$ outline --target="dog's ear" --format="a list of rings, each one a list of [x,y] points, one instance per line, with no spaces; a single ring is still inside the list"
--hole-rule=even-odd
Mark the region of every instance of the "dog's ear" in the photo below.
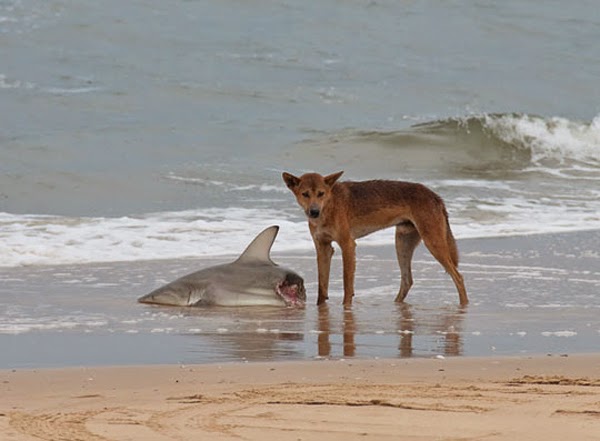
[[[301,180],[297,177],[286,172],[282,172],[282,177],[288,188],[293,191],[295,187],[299,185],[300,181]]]
[[[330,187],[332,187],[335,183],[342,175],[345,172],[343,171],[339,171],[341,172],[334,173],[324,177],[324,180],[326,184]]]

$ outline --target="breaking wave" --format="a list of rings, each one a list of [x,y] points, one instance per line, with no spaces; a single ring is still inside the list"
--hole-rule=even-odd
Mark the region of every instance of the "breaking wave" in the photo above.
[[[585,172],[593,170],[596,174],[600,165],[600,114],[591,121],[575,121],[560,117],[546,117],[514,113],[502,114],[488,114],[464,117],[456,117],[417,124],[405,129],[394,131],[367,131],[347,130],[328,136],[326,140],[307,141],[308,146],[314,143],[320,150],[329,148],[333,154],[367,163],[375,161],[380,169],[406,166],[410,167],[461,170],[482,170],[499,169],[503,170],[536,168],[541,170],[566,167]]]
[[[315,158],[325,158],[326,168],[344,167],[350,179],[361,179],[364,175],[421,181],[443,195],[451,217],[452,228],[457,238],[484,237],[584,230],[600,226],[600,115],[589,122],[579,122],[557,117],[549,118],[519,114],[492,114],[427,122],[392,132],[349,130],[321,137],[319,141],[305,141],[293,159],[296,169],[304,159],[307,169],[315,164]],[[196,191],[207,190],[227,200],[218,206],[117,217],[80,217],[53,215],[0,213],[0,267],[86,263],[233,255],[239,254],[258,232],[269,225],[276,224],[282,226],[273,252],[312,250],[313,246],[302,213],[281,181],[252,175],[240,181],[239,174],[209,174],[200,169],[197,173],[171,172],[164,178],[178,185],[193,185]],[[390,244],[390,231],[382,231],[360,240],[365,245]]]

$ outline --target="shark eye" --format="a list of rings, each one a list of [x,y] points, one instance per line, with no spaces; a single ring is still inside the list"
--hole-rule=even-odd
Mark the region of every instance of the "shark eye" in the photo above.
[[[323,191],[319,191],[317,194],[317,197],[320,198],[324,196],[324,192]]]
[[[309,198],[309,192],[303,192],[302,195],[303,197],[308,198]]]

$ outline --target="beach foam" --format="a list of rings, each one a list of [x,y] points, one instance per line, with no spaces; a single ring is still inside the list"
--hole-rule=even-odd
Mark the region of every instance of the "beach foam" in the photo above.
[[[274,252],[312,250],[313,246],[305,221],[295,213],[272,209],[226,208],[155,213],[134,217],[77,217],[0,213],[0,252],[3,256],[0,266],[45,265],[115,261],[124,261],[234,255],[241,253],[245,247],[262,229],[274,224],[280,225],[281,229],[273,248]],[[448,201],[452,227],[456,238],[488,237],[586,230],[600,223],[600,212],[592,212],[589,207],[559,204],[543,206],[537,201],[514,197],[505,199],[495,198],[486,201],[458,200]],[[393,240],[393,231],[383,230],[358,241],[362,246],[391,244]],[[473,203],[477,213],[472,212]]]
[[[596,166],[600,165],[600,115],[596,116],[591,122],[579,122],[560,117],[545,118],[527,115],[509,114],[496,116],[485,116],[485,126],[504,142],[531,150],[532,162],[537,165],[543,165],[548,159],[564,163],[569,160],[575,160],[584,163],[590,163]]]

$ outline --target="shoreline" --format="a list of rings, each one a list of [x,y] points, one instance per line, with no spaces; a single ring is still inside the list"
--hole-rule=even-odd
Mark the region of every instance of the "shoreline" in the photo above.
[[[77,266],[84,266],[95,267],[129,265],[142,266],[146,264],[150,266],[158,266],[175,262],[216,262],[225,263],[235,260],[249,243],[240,242],[239,251],[221,254],[217,254],[206,256],[194,256],[125,260],[114,260],[86,261],[78,263],[74,262],[24,264],[11,266],[0,266],[0,272],[7,272],[13,270],[38,269],[43,270],[67,268]],[[471,244],[504,242],[513,243],[522,239],[526,241],[533,241],[546,237],[552,237],[559,238],[567,236],[595,236],[600,235],[600,228],[591,227],[581,229],[515,234],[503,234],[487,236],[463,237],[455,237],[456,241],[459,247],[459,255],[463,244],[471,249]],[[316,259],[314,248],[286,250],[282,251],[277,249],[279,238],[274,243],[270,256],[274,259]],[[357,239],[357,252],[362,251],[366,255],[370,249],[377,254],[389,255],[394,258],[394,242],[393,229],[389,227],[389,243],[385,244],[361,243],[361,239]],[[334,241],[333,245],[335,249],[334,259],[339,258],[340,250]],[[416,250],[422,249],[424,244],[420,243]],[[306,235],[310,236],[307,230]]]
[[[140,439],[262,440],[303,440],[404,439],[408,440],[479,439],[507,440],[518,439],[564,440],[576,433],[579,440],[597,439],[600,427],[600,353],[563,356],[491,357],[461,357],[441,359],[284,361],[221,364],[15,370],[0,370],[0,431],[12,441],[23,441],[35,438],[54,439],[59,435],[84,441]]]
[[[357,293],[352,309],[342,308],[341,258],[337,252],[332,263],[330,300],[325,308],[314,306],[316,291],[316,268],[314,254],[274,256],[275,262],[296,271],[304,277],[308,295],[308,306],[303,310],[268,308],[187,308],[151,307],[138,304],[135,299],[165,282],[206,266],[223,263],[222,259],[204,259],[88,265],[0,270],[0,312],[0,347],[2,368],[164,364],[177,363],[192,364],[216,362],[330,359],[423,358],[434,356],[475,356],[590,353],[597,350],[600,337],[600,253],[600,229],[586,232],[506,238],[462,240],[458,242],[462,258],[460,269],[465,278],[471,302],[467,308],[460,308],[452,280],[422,245],[416,250],[413,266],[414,285],[404,305],[392,302],[399,286],[399,273],[392,240],[388,246],[359,247],[356,278]]]

